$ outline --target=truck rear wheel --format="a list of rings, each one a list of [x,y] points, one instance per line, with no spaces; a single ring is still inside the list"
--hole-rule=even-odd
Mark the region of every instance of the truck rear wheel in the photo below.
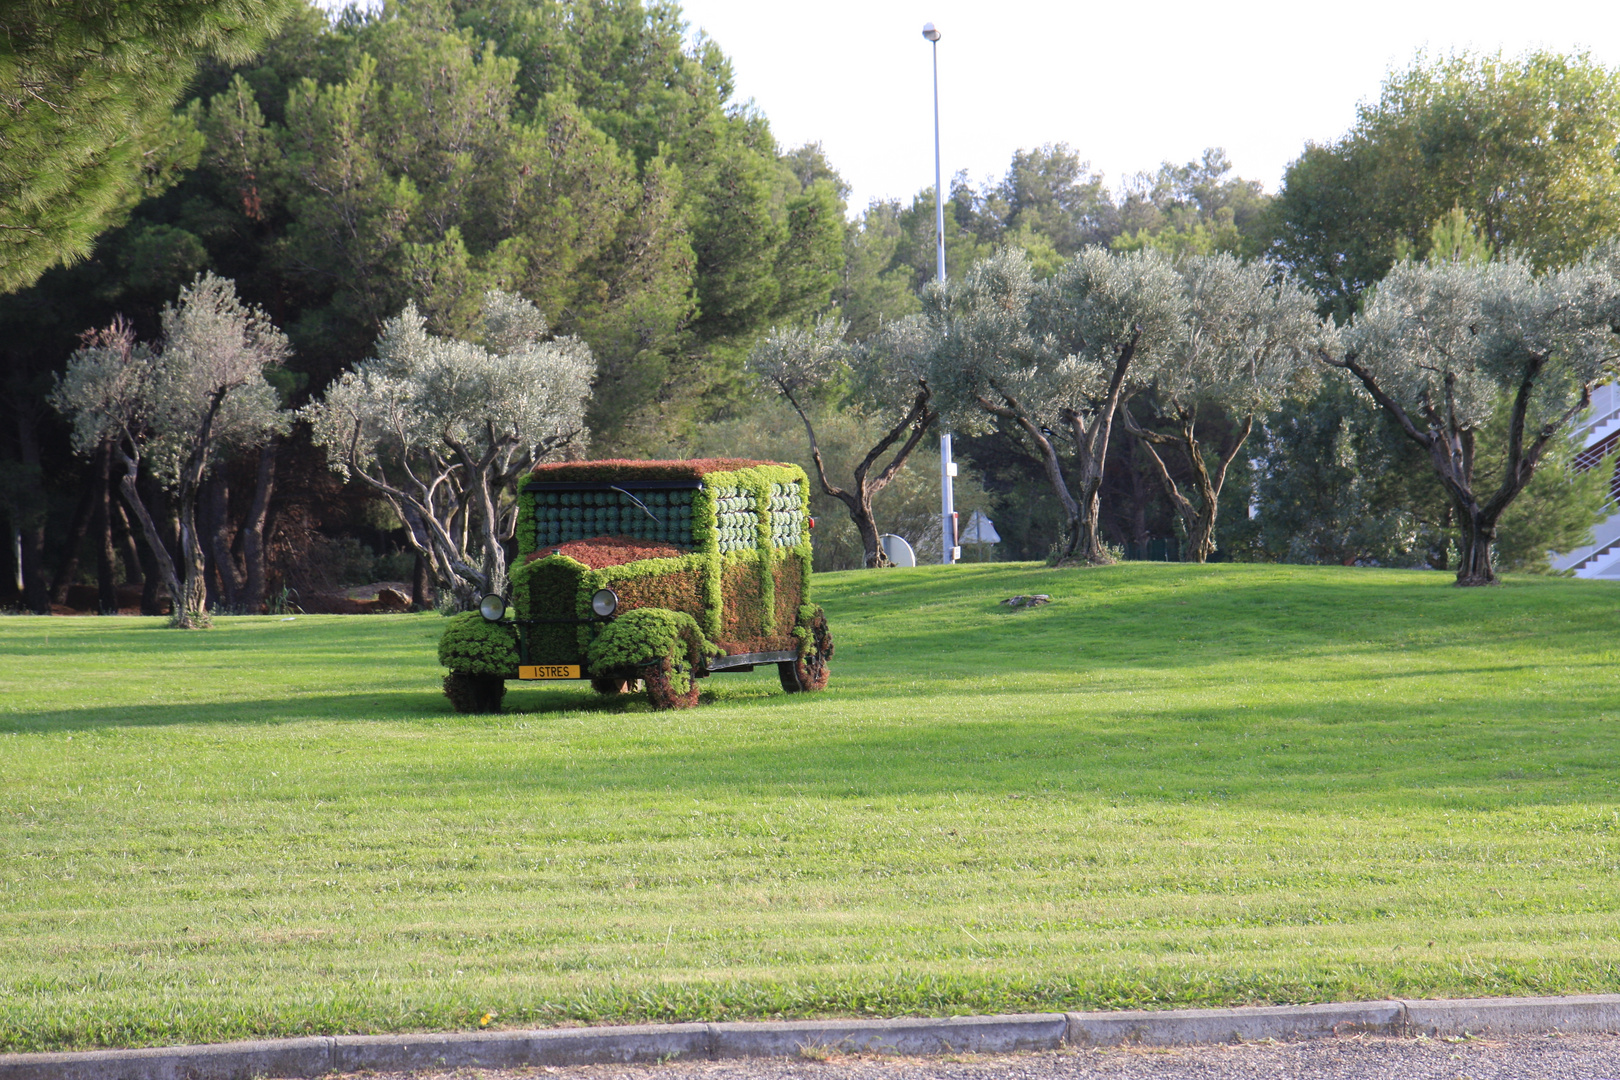
[[[698,704],[699,689],[690,664],[684,655],[669,655],[643,668],[643,680],[650,702],[655,709],[663,710],[692,708]]]
[[[444,677],[443,687],[445,696],[451,701],[457,712],[465,714],[500,713],[506,689],[505,679],[499,676],[479,675],[460,672],[452,672]]]
[[[824,615],[818,614],[810,628],[813,648],[793,661],[778,662],[779,679],[784,690],[789,693],[821,691],[826,687],[830,673],[830,661],[833,654],[833,641]]]

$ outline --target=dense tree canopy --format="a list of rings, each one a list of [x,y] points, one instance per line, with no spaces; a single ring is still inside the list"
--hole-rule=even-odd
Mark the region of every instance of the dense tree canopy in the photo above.
[[[49,267],[85,256],[95,238],[144,196],[173,182],[177,170],[196,163],[196,132],[170,111],[205,57],[244,61],[291,7],[293,0],[97,0],[67,4],[38,0],[14,0],[0,7],[0,293],[31,285]]]
[[[1222,149],[1210,148],[1198,160],[1179,165],[1164,163],[1157,172],[1139,174],[1127,184],[1119,208],[1121,232],[1110,241],[1113,249],[1125,251],[1151,246],[1171,256],[1225,253],[1252,255],[1262,247],[1269,227],[1270,197],[1263,193],[1259,183],[1232,176],[1230,163]]]
[[[536,464],[564,452],[582,453],[588,440],[583,418],[595,365],[589,348],[575,337],[553,337],[546,319],[533,305],[512,293],[486,292],[471,340],[433,336],[414,304],[385,322],[373,355],[335,382],[320,400],[301,411],[334,471],[363,483],[383,497],[406,526],[410,544],[429,562],[441,588],[466,609],[484,592],[506,590],[507,558],[503,543],[513,535],[515,503],[513,485]]]
[[[47,609],[46,583],[67,574],[72,559],[51,570],[50,538],[81,517],[73,502],[86,481],[43,397],[83,331],[126,315],[141,338],[157,334],[159,308],[201,269],[226,276],[284,327],[295,349],[279,384],[295,396],[317,392],[365,356],[383,320],[414,298],[434,333],[472,334],[481,293],[492,287],[520,294],[553,314],[556,332],[588,338],[598,363],[588,418],[599,451],[638,453],[748,399],[742,365],[754,337],[772,323],[796,322],[825,308],[844,261],[843,183],[814,147],[782,154],[763,116],[733,100],[728,62],[713,41],[688,39],[675,5],[608,2],[450,4],[427,1],[331,15],[311,3],[295,6],[255,59],[231,52],[196,75],[193,100],[177,111],[161,108],[187,158],[146,157],[153,184],[123,225],[103,234],[88,260],[47,272],[35,286],[0,296],[1,505],[21,547],[30,608]],[[326,489],[299,434],[281,449],[284,497]],[[304,514],[310,522],[332,517],[330,508]]]
[[[255,445],[285,425],[277,393],[266,378],[266,370],[279,366],[287,356],[286,338],[260,309],[241,303],[231,282],[203,273],[162,311],[163,339],[156,346],[138,342],[130,325],[120,321],[91,336],[73,356],[51,399],[54,405],[73,421],[73,445],[83,455],[108,447],[124,467],[119,484],[156,558],[172,602],[174,623],[187,628],[207,625],[204,540],[198,528],[197,504],[204,479],[229,450]],[[175,492],[179,528],[175,553],[137,486],[144,466],[163,487]]]
[[[1333,143],[1310,146],[1289,168],[1273,208],[1273,256],[1300,276],[1341,320],[1353,312],[1366,289],[1384,276],[1403,253],[1426,255],[1433,224],[1457,206],[1471,217],[1495,252],[1516,251],[1537,268],[1573,263],[1596,241],[1620,232],[1620,76],[1587,57],[1535,52],[1518,59],[1464,54],[1437,61],[1424,59],[1389,78],[1378,101],[1362,105],[1352,131]]]
[[[842,259],[843,222],[835,184],[821,177],[801,181],[778,151],[762,118],[730,107],[725,60],[710,43],[684,46],[671,7],[604,4],[474,6],[424,3],[386,7],[377,17],[288,35],[260,71],[241,72],[197,110],[208,139],[207,157],[238,235],[269,225],[262,259],[303,310],[290,327],[295,340],[322,338],[332,361],[316,381],[330,377],[407,297],[415,298],[432,326],[447,333],[467,330],[481,291],[499,286],[559,314],[559,328],[589,338],[601,364],[592,425],[608,441],[659,418],[658,400],[732,379],[723,357],[774,318],[798,318],[825,305]]]
[[[1483,585],[1495,581],[1494,544],[1500,517],[1532,479],[1548,447],[1589,404],[1593,388],[1615,377],[1620,354],[1620,284],[1613,247],[1574,266],[1538,274],[1526,259],[1508,258],[1487,262],[1446,259],[1430,262],[1403,261],[1394,267],[1347,329],[1342,345],[1322,350],[1323,360],[1348,372],[1425,455],[1454,510],[1459,554],[1458,584]],[[1484,474],[1480,441],[1505,403],[1507,412],[1492,476]]]
[[[1205,556],[1446,563],[1461,504],[1422,470],[1431,451],[1353,392],[1361,376],[1277,403],[1293,353],[1258,354],[1232,313],[1302,315],[1292,273],[1342,325],[1378,295],[1372,287],[1404,260],[1519,260],[1540,289],[1599,237],[1620,232],[1620,94],[1615,76],[1585,56],[1451,57],[1395,74],[1342,140],[1305,149],[1276,200],[1237,175],[1220,149],[1110,183],[1062,142],[1018,150],[1000,176],[953,178],[944,211],[949,285],[935,288],[934,192],[872,203],[845,221],[849,189],[817,143],[784,150],[753,103],[736,102],[730,61],[667,0],[401,0],[335,12],[292,0],[91,5],[73,29],[58,6],[22,0],[0,15],[0,70],[12,119],[0,139],[0,212],[45,215],[19,231],[0,216],[0,250],[44,252],[44,266],[107,225],[88,257],[0,295],[0,497],[32,610],[47,610],[73,579],[94,513],[102,607],[114,604],[108,444],[78,459],[45,397],[88,326],[113,350],[162,337],[164,307],[201,271],[227,278],[289,336],[289,359],[262,376],[292,403],[364,397],[354,380],[377,370],[374,344],[409,303],[419,339],[495,358],[483,297],[494,294],[551,315],[540,343],[574,340],[589,351],[589,386],[558,376],[585,404],[571,437],[607,454],[687,453],[721,431],[804,432],[832,449],[818,498],[846,506],[867,562],[878,562],[873,506],[923,505],[904,465],[942,409],[992,485],[1009,552],[1110,558],[1106,545]],[[265,583],[237,588],[229,577],[285,509],[306,537],[364,527],[373,549],[404,548],[424,603],[431,569],[451,594],[500,581],[504,465],[458,496],[439,544],[423,511],[344,494],[303,427],[210,473],[197,497],[212,604],[254,607]],[[1506,565],[1526,565],[1580,533],[1595,487],[1546,478],[1562,450],[1550,442],[1498,519],[1496,549]],[[1514,472],[1515,391],[1500,379],[1469,418],[1475,475]],[[140,495],[159,522],[176,517],[180,493],[143,468]],[[160,31],[183,43],[157,78],[138,76]],[[29,103],[50,75],[66,88],[49,118]],[[1416,407],[1382,368],[1373,379],[1407,410]],[[125,565],[152,561],[126,528]],[[364,467],[394,468],[403,451],[379,451]],[[484,520],[494,540],[457,532]]]

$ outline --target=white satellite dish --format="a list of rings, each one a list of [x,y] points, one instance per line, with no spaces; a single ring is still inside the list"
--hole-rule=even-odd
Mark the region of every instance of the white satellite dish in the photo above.
[[[903,537],[893,534],[882,534],[879,539],[882,549],[889,560],[896,567],[916,567],[916,557],[914,551],[910,545]]]

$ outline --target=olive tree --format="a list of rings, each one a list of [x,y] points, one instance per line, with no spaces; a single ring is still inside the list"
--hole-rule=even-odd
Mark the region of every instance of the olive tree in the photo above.
[[[189,629],[208,625],[204,551],[196,522],[199,491],[208,472],[229,451],[257,444],[286,427],[277,392],[265,379],[265,370],[282,364],[288,354],[286,339],[261,309],[242,304],[231,281],[204,272],[161,312],[162,340],[156,345],[138,342],[131,326],[122,320],[86,335],[51,395],[52,403],[73,421],[73,445],[80,454],[93,454],[105,444],[121,464],[120,491],[140,524],[173,606],[172,624]],[[136,484],[143,465],[174,495],[179,525],[177,559]]]
[[[747,365],[766,391],[785,399],[802,421],[822,491],[846,505],[863,545],[865,567],[888,566],[874,516],[872,500],[894,480],[937,417],[926,375],[932,340],[928,324],[913,316],[886,324],[866,344],[852,346],[844,342],[848,324],[825,316],[809,327],[774,328],[752,351]],[[809,396],[835,385],[846,391],[849,409],[882,433],[854,468],[850,487],[834,484],[828,474],[808,410]],[[888,462],[871,471],[898,442]]]
[[[1593,388],[1615,377],[1620,325],[1620,250],[1613,246],[1572,266],[1540,274],[1517,256],[1490,262],[1398,262],[1346,329],[1341,343],[1320,349],[1320,360],[1348,372],[1427,458],[1453,507],[1459,553],[1457,584],[1468,586],[1494,583],[1493,545],[1501,515],[1526,487],[1551,444],[1589,405]],[[1498,476],[1477,476],[1475,463],[1485,455],[1478,441],[1501,405],[1507,413]]]
[[[1122,423],[1146,448],[1164,492],[1186,532],[1183,560],[1202,563],[1213,553],[1219,497],[1228,469],[1253,431],[1255,416],[1275,408],[1289,390],[1314,373],[1312,358],[1322,345],[1333,340],[1333,328],[1315,313],[1313,300],[1293,280],[1280,279],[1274,267],[1262,262],[1243,263],[1229,255],[1187,256],[1176,266],[1182,294],[1183,331],[1168,344],[1150,382],[1120,412]],[[1231,424],[1221,446],[1206,449],[1198,427],[1219,415]],[[1188,465],[1190,496],[1175,479],[1160,450],[1177,449]],[[1151,415],[1144,423],[1132,409]]]
[[[951,406],[951,421],[970,431],[996,419],[1014,426],[1035,450],[1066,517],[1065,540],[1060,556],[1098,563],[1109,561],[1099,535],[1099,496],[1113,421],[1123,397],[1181,331],[1182,290],[1170,261],[1153,249],[1118,256],[1099,248],[1086,248],[1045,282],[1035,283],[1023,252],[1006,249],[975,265],[960,281],[932,287],[925,299],[926,315],[934,324],[936,339],[932,379]],[[1072,456],[1073,488],[1065,467],[1065,455]]]
[[[588,439],[583,418],[596,366],[589,348],[575,337],[552,337],[543,313],[520,297],[493,289],[484,296],[475,341],[432,335],[413,303],[384,323],[372,356],[336,381],[319,401],[300,411],[335,472],[369,486],[387,500],[406,527],[411,545],[427,560],[439,587],[460,607],[471,607],[481,593],[505,591],[508,562],[503,545],[515,528],[514,484],[534,464],[557,456],[582,453]]]

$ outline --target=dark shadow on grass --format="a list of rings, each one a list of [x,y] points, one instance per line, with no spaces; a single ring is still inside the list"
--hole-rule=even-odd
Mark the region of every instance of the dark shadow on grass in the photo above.
[[[1620,751],[1620,731],[1572,702],[1474,702],[1460,713],[1427,716],[1402,703],[1337,702],[1309,708],[1167,709],[1064,720],[1003,714],[987,719],[907,719],[903,706],[869,724],[825,720],[789,707],[804,699],[782,695],[759,698],[780,720],[720,739],[705,735],[702,714],[648,714],[640,702],[547,690],[562,709],[548,712],[513,711],[498,717],[455,715],[441,697],[415,691],[365,696],[384,720],[422,722],[457,742],[458,753],[373,761],[365,768],[366,787],[398,792],[421,787],[479,797],[522,793],[638,799],[797,795],[824,798],[945,797],[960,793],[1097,798],[1143,803],[1247,803],[1304,812],[1375,811],[1378,807],[1489,808],[1613,801],[1612,762]],[[36,732],[190,723],[278,725],[313,720],[358,720],[355,695],[313,696],[175,711],[159,707],[41,712],[3,729]],[[353,783],[344,763],[315,757],[303,765],[306,783],[342,792]],[[584,733],[575,723],[548,732],[546,719],[584,711],[603,719]],[[512,741],[511,724],[520,718],[531,738]]]
[[[451,721],[475,725],[488,721],[489,714],[457,714],[435,680],[419,690],[388,689],[372,692],[337,694],[299,694],[276,698],[166,705],[88,706],[82,708],[21,711],[0,715],[0,732],[77,731],[111,727],[150,727],[203,724],[275,725],[312,721],[386,722]],[[579,689],[551,687],[531,689],[535,684],[511,681],[501,715],[539,717],[583,713],[610,715],[653,712],[644,692],[601,696],[581,681]],[[766,703],[775,700],[789,704],[794,698],[769,684],[761,682],[718,688],[703,686],[700,701],[703,706]]]
[[[166,705],[113,706],[14,712],[0,717],[0,732],[76,731],[112,727],[147,727],[194,724],[275,725],[320,720],[354,721],[431,719],[456,715],[436,685],[422,690],[384,690],[373,693],[333,695],[314,694],[250,700]]]

